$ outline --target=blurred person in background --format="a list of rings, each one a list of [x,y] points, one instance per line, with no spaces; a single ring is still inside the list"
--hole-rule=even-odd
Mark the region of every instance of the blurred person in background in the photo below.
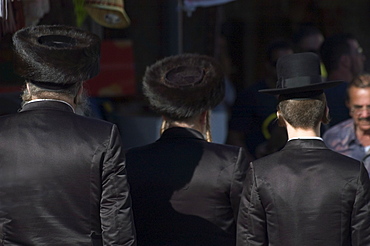
[[[276,70],[276,64],[279,57],[293,53],[293,48],[290,42],[285,40],[277,39],[270,43],[266,51],[267,58],[265,64],[265,78],[247,88],[238,95],[232,109],[229,124],[228,135],[226,143],[229,144],[244,147],[250,154],[250,160],[261,157],[276,151],[284,145],[286,141],[286,130],[278,127],[276,123],[276,114],[277,98],[274,96],[258,93],[259,89],[275,88],[277,79]]]
[[[370,159],[368,154],[370,153],[370,74],[364,73],[357,76],[349,83],[347,90],[347,102],[346,102],[351,118],[337,124],[325,132],[323,136],[324,141],[329,148],[340,153],[364,162],[365,166],[369,173],[370,169]]]
[[[328,89],[325,92],[330,112],[331,120],[328,126],[330,127],[346,119],[350,118],[346,104],[347,84],[358,75],[364,71],[364,63],[366,58],[357,38],[353,35],[348,33],[339,33],[326,38],[320,49],[321,58],[327,71],[327,80],[342,80],[346,82],[336,87]]]
[[[320,49],[325,39],[325,38],[321,30],[314,25],[309,23],[304,23],[299,26],[298,30],[294,33],[292,38],[293,42],[295,45],[295,52],[312,52],[318,54],[320,57]],[[321,71],[321,76],[325,78],[327,77],[327,73],[324,65],[321,61],[320,65]]]

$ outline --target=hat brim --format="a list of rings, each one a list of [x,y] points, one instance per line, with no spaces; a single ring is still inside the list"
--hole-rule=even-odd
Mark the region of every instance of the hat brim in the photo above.
[[[87,12],[91,17],[94,21],[95,21],[100,25],[105,27],[112,28],[120,29],[128,27],[131,23],[130,19],[127,14],[124,8],[115,7],[107,6],[107,7],[95,4],[91,4],[89,5],[85,5],[85,8]],[[109,16],[112,18],[107,18]]]
[[[275,95],[284,94],[288,94],[305,92],[321,90],[328,89],[332,87],[334,87],[344,82],[345,81],[329,81],[327,82],[313,84],[305,86],[298,87],[284,88],[264,89],[258,91],[258,92],[268,94]]]

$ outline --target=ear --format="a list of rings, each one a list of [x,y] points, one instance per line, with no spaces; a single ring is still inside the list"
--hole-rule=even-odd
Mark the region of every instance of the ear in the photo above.
[[[328,124],[330,122],[329,107],[327,106],[326,105],[323,116],[321,120],[322,123],[324,124]]]
[[[80,96],[83,92],[83,86],[82,83],[78,91],[77,95]]]
[[[280,111],[278,111],[276,112],[277,118],[278,126],[285,127],[286,127],[286,122]]]
[[[80,101],[81,96],[83,92],[83,85],[81,84],[76,95],[73,100],[73,102],[77,105]]]
[[[281,116],[281,112],[279,111],[276,112],[277,119],[279,119]]]
[[[350,106],[348,98],[345,102],[346,107],[349,109],[350,109]]]
[[[26,88],[28,92],[29,94],[30,92],[29,83],[26,83]]]
[[[346,68],[351,67],[351,65],[352,61],[350,56],[348,55],[342,55],[340,58],[339,62],[340,66],[346,67],[348,67]]]
[[[201,124],[203,125],[207,123],[207,119],[209,111],[205,111],[201,113],[199,119]]]

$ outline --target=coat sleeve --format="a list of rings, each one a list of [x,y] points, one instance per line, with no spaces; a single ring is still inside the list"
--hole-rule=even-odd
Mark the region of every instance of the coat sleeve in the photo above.
[[[370,187],[369,176],[367,171],[362,162],[361,165],[361,169],[359,179],[358,178],[357,191],[354,206],[352,213],[351,225],[352,233],[352,245],[357,246],[361,246],[370,245]]]
[[[259,196],[257,182],[254,173],[253,163],[250,163],[243,186],[243,190],[241,198],[238,218],[237,223],[237,246],[265,246],[269,245],[268,240],[265,211]]]
[[[243,148],[240,148],[239,151],[238,156],[234,169],[232,181],[230,198],[231,204],[233,210],[235,221],[237,220],[241,195],[243,187],[243,184],[248,166],[248,160],[246,152]]]
[[[127,175],[125,165],[125,156],[122,148],[121,139],[117,127],[114,125],[112,129],[111,136],[107,151],[103,161],[102,170],[102,193],[100,209],[103,243],[105,245],[136,245],[136,239],[135,230],[131,205],[131,199],[129,191],[129,185],[127,181]]]

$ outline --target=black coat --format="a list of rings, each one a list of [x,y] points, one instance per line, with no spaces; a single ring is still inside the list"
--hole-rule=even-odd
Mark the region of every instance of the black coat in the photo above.
[[[205,140],[200,132],[191,129],[178,127],[167,129],[155,143],[129,150],[126,155],[128,175],[131,190],[138,241],[138,245],[187,245],[191,246],[202,245],[224,246],[235,245],[236,227],[236,221],[245,172],[248,166],[245,151],[239,147],[210,143]]]
[[[370,188],[368,174],[363,164],[355,160],[328,149],[322,141],[313,139],[297,139],[289,141],[281,151],[255,161],[251,164],[246,177],[240,207],[238,222],[238,246],[266,246],[270,245],[279,246],[370,246]]]
[[[110,123],[80,116],[72,112],[72,108],[63,102],[55,101],[39,101],[26,104],[20,113],[0,118],[0,245],[103,245],[135,245],[135,234],[125,167],[124,153],[121,149],[120,136],[116,126]]]

